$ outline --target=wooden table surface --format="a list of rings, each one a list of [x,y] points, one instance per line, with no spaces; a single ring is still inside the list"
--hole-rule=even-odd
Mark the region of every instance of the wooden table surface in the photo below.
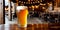
[[[18,25],[16,24],[10,24],[9,26],[9,30],[60,30],[60,24],[58,25],[57,23],[56,25],[54,24],[55,25],[45,24],[27,24],[27,27],[26,28],[18,27]],[[1,30],[5,30],[4,26],[2,26]],[[7,26],[6,30],[8,28]]]
[[[28,24],[26,28],[18,27],[18,25],[14,24],[16,25],[10,25],[10,30],[48,30],[48,24]]]
[[[56,24],[55,23],[51,24],[28,24],[26,28],[17,27],[19,26],[17,24],[13,25],[10,25],[10,30],[60,30],[60,24]]]

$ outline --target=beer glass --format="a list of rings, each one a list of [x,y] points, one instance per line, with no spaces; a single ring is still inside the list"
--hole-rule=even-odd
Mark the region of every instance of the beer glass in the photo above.
[[[27,20],[28,10],[27,6],[17,6],[16,12],[18,21],[18,26],[21,27],[27,27]]]

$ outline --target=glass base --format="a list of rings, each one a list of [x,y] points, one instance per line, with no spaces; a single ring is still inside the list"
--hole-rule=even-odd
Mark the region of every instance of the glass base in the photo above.
[[[20,27],[24,28],[25,27],[26,29],[27,25],[19,25],[18,23],[18,27]]]

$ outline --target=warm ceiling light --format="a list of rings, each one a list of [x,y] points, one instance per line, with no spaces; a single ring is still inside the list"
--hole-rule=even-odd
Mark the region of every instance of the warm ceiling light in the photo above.
[[[40,5],[43,5],[41,2]]]
[[[32,4],[32,8],[34,8],[34,6]]]
[[[37,4],[35,7],[38,8]]]
[[[45,7],[42,7],[42,9],[45,9]]]

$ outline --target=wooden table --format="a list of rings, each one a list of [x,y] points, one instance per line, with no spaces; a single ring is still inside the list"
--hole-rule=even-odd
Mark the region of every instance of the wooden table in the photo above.
[[[60,24],[27,24],[27,27],[26,28],[18,27],[18,25],[16,24],[10,24],[9,30],[60,30]],[[2,26],[1,30],[5,30],[4,27],[5,26]],[[7,28],[8,28],[8,27],[7,26]]]
[[[10,30],[48,30],[48,24],[28,24],[26,28],[17,27],[19,26],[15,24],[16,25],[10,25]]]
[[[50,24],[51,23],[47,24],[28,24],[27,28],[20,28],[22,27],[19,28],[16,24],[14,25],[10,25],[10,30],[60,30],[60,23],[54,23]]]

